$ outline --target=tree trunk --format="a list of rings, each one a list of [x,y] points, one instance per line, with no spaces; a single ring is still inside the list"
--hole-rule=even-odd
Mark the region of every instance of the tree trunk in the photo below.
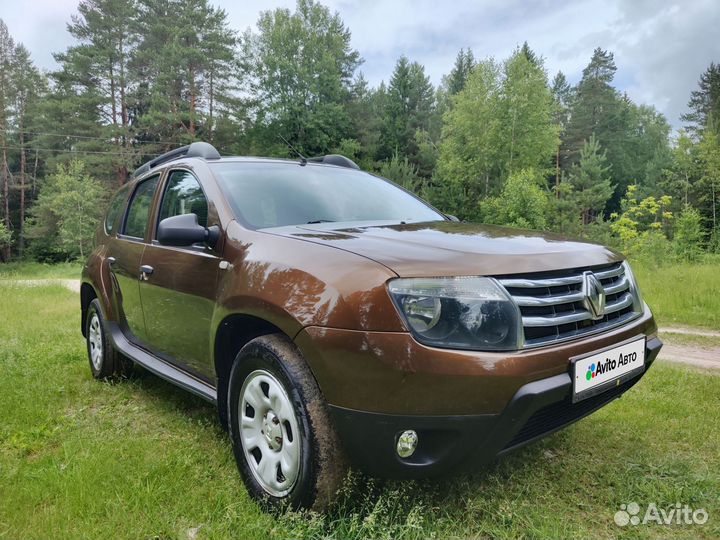
[[[715,179],[713,179],[711,183],[712,199],[712,211],[713,227],[713,231],[715,231],[717,226],[716,217],[716,200],[715,183]]]
[[[109,75],[111,95],[111,104],[112,124],[117,126],[117,114],[116,91],[116,85],[113,66],[112,63],[109,67]]]
[[[190,100],[190,105],[189,132],[194,138],[195,132],[195,123],[196,99],[196,91],[195,86],[194,73],[192,68],[189,73],[191,99]]]
[[[560,145],[558,145],[556,152],[556,179],[555,183],[556,187],[556,198],[560,199],[560,192],[559,188],[560,182]]]
[[[4,224],[6,229],[10,231],[9,197],[9,178],[8,173],[7,150],[3,144],[2,174],[3,182],[3,196],[4,218]],[[8,261],[10,257],[10,245],[3,247],[3,260]]]
[[[119,51],[119,71],[120,69],[119,83],[121,118],[123,129],[123,136],[122,145],[126,153],[123,156],[123,163],[120,167],[118,177],[120,185],[123,185],[127,179],[128,174],[127,161],[130,154],[129,123],[128,110],[126,100],[126,93],[124,45],[124,35],[121,34],[118,45]]]
[[[209,108],[208,127],[209,139],[210,143],[213,143],[214,136],[213,115],[214,93],[214,89],[213,72],[211,69],[209,76]]]
[[[18,254],[21,259],[23,257],[25,242],[24,232],[25,210],[26,171],[26,156],[24,144],[23,121],[21,115],[19,123],[20,161],[20,172],[19,170],[20,182],[19,234],[18,249]]]
[[[39,161],[39,153],[36,149],[34,164],[32,180],[32,197],[34,198],[36,194],[36,186],[37,172]]]

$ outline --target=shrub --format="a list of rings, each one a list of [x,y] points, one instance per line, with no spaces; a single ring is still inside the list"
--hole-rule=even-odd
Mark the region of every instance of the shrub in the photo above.
[[[391,180],[406,189],[418,193],[422,190],[422,181],[417,174],[417,168],[405,157],[401,159],[396,152],[391,159],[382,162],[379,173],[382,176]]]
[[[0,249],[10,246],[12,243],[12,233],[5,227],[4,223],[0,222]]]
[[[481,214],[484,222],[516,227],[536,229],[544,229],[547,223],[546,218],[548,207],[548,197],[545,191],[540,187],[535,171],[531,169],[524,169],[510,175],[504,187],[500,197],[492,197],[480,202]]]
[[[681,215],[676,221],[674,240],[675,251],[679,259],[686,261],[697,261],[702,253],[703,234],[702,225],[702,219],[700,214],[697,210],[690,206],[686,205]]]

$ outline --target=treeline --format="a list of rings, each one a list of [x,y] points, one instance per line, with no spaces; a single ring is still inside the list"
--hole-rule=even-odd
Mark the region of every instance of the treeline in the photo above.
[[[720,251],[720,230],[717,208],[720,180],[720,66],[711,63],[690,98],[684,129],[672,137],[668,120],[651,106],[635,103],[612,85],[617,68],[611,52],[596,48],[578,83],[572,86],[562,72],[549,79],[543,57],[524,43],[502,61],[477,58],[471,49],[461,50],[439,86],[434,87],[421,64],[401,56],[387,82],[372,88],[362,74],[362,55],[351,47],[351,34],[338,14],[311,0],[298,0],[295,10],[277,9],[261,13],[255,30],[241,33],[229,27],[226,14],[206,0],[83,0],[67,28],[75,43],[55,56],[60,69],[43,74],[0,19],[0,146],[2,150],[2,220],[0,238],[3,261],[15,256],[54,259],[81,256],[108,193],[126,181],[134,168],[155,155],[195,140],[211,141],[223,154],[292,156],[283,138],[306,156],[338,152],[428,198],[442,210],[464,219],[586,235],[629,251],[650,251],[657,257],[697,258],[704,251]]]

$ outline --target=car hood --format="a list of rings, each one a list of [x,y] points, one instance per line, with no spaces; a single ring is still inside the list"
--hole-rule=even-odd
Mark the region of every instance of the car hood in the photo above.
[[[470,223],[438,221],[432,222],[401,224],[373,222],[368,224],[326,223],[266,229],[265,232],[321,244],[351,252],[383,264],[402,277],[419,277],[465,275],[503,275],[554,270],[607,264],[624,258],[619,254],[603,246],[577,240],[571,240],[555,234]]]

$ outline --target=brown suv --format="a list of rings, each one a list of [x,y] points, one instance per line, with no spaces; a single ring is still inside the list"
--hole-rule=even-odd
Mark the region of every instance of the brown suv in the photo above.
[[[536,232],[457,222],[390,182],[367,173],[342,156],[292,160],[221,157],[210,144],[194,143],[144,164],[114,198],[83,271],[81,295],[82,325],[94,377],[120,376],[134,362],[217,405],[221,420],[228,429],[240,471],[252,496],[274,504],[287,503],[295,507],[321,505],[333,496],[348,462],[377,476],[416,477],[440,474],[460,464],[486,462],[574,422],[620,396],[640,379],[661,350],[656,325],[622,256],[604,247]]]

